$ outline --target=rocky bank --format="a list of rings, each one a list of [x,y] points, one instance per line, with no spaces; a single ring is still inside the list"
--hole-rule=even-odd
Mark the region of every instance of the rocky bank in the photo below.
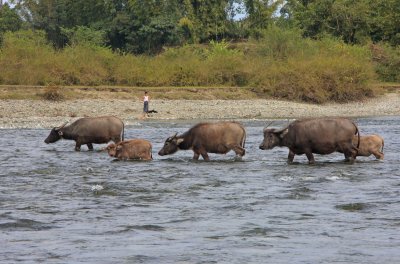
[[[377,116],[400,115],[400,93],[389,93],[382,96],[360,102],[354,102],[343,104],[329,104],[319,105],[278,100],[266,100],[262,99],[252,100],[151,100],[150,105],[150,110],[156,110],[158,113],[152,113],[143,119],[142,109],[143,105],[141,101],[105,99],[87,100],[69,100],[58,102],[53,102],[42,100],[0,100],[0,128],[49,128],[60,125],[66,121],[72,121],[80,117],[93,116],[114,115],[120,117],[128,125],[133,124],[141,120],[174,120],[181,119],[212,120],[227,119],[231,120],[256,119],[278,119],[311,117],[334,116],[356,117]]]

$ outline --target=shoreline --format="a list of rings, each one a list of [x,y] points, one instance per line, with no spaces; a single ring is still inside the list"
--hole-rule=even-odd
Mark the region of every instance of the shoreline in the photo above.
[[[140,100],[116,99],[84,99],[55,102],[40,100],[0,100],[0,129],[49,128],[58,126],[67,121],[71,122],[79,118],[87,116],[95,116],[114,115],[121,118],[127,126],[147,120],[155,121],[160,120],[224,120],[228,119],[233,120],[290,119],[311,117],[340,116],[353,118],[375,116],[400,116],[400,93],[388,93],[378,97],[369,99],[359,102],[352,102],[343,104],[333,103],[320,105],[270,99],[232,100],[151,100],[149,110],[157,110],[144,119],[142,114],[143,104]]]

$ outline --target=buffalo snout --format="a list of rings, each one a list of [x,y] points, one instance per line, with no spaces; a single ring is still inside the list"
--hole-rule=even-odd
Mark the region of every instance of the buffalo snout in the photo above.
[[[259,149],[264,150],[266,149],[264,145],[262,143],[259,147]]]

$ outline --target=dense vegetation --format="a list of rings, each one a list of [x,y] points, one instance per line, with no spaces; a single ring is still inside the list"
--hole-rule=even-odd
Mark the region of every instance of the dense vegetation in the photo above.
[[[400,2],[396,0],[377,1],[369,0],[290,0],[286,1],[250,0],[97,0],[78,1],[56,0],[9,0],[13,5],[3,4],[0,8],[0,84],[51,85],[115,85],[138,86],[224,86],[249,87],[260,95],[314,102],[347,101],[375,95],[370,85],[377,80],[400,82]]]

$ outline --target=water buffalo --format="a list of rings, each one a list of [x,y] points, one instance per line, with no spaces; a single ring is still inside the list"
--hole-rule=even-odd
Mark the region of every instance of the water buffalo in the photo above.
[[[194,153],[193,159],[198,160],[200,155],[202,156],[204,160],[208,161],[209,159],[208,153],[212,153],[225,154],[231,150],[232,150],[240,157],[245,155],[245,149],[244,149],[246,137],[246,132],[244,128],[241,124],[234,122],[219,122],[217,123],[200,123],[194,126],[180,136],[176,134],[166,139],[163,147],[158,154],[162,156],[172,154],[180,150],[187,150],[192,149]]]
[[[108,143],[109,141],[113,141],[117,143],[124,139],[124,123],[119,118],[112,116],[106,116],[104,117],[87,117],[79,119],[66,127],[66,123],[59,127],[53,128],[44,142],[48,144],[53,143],[61,139],[74,140],[76,141],[75,150],[80,152],[80,146],[86,144],[90,150],[93,150],[93,143],[97,144]]]
[[[108,145],[106,149],[107,149],[109,156],[114,157],[120,160],[136,159],[143,160],[152,160],[152,145],[149,141],[142,139],[133,139],[122,141],[116,144],[112,143]]]
[[[374,134],[372,135],[360,136],[360,144],[358,150],[357,156],[369,156],[373,154],[377,159],[383,160],[384,158],[383,148],[384,146],[384,140],[381,136]],[[357,144],[357,136],[353,137],[353,145]]]
[[[299,155],[306,154],[310,164],[316,162],[312,153],[321,154],[329,154],[338,151],[344,153],[346,160],[354,161],[359,143],[358,139],[357,148],[353,146],[352,141],[354,135],[359,135],[358,127],[350,120],[345,118],[316,118],[314,119],[306,119],[293,121],[286,127],[282,129],[264,129],[264,139],[259,148],[263,150],[271,149],[277,146],[283,147],[284,146],[289,148],[288,161],[289,163],[293,162],[294,156]]]

